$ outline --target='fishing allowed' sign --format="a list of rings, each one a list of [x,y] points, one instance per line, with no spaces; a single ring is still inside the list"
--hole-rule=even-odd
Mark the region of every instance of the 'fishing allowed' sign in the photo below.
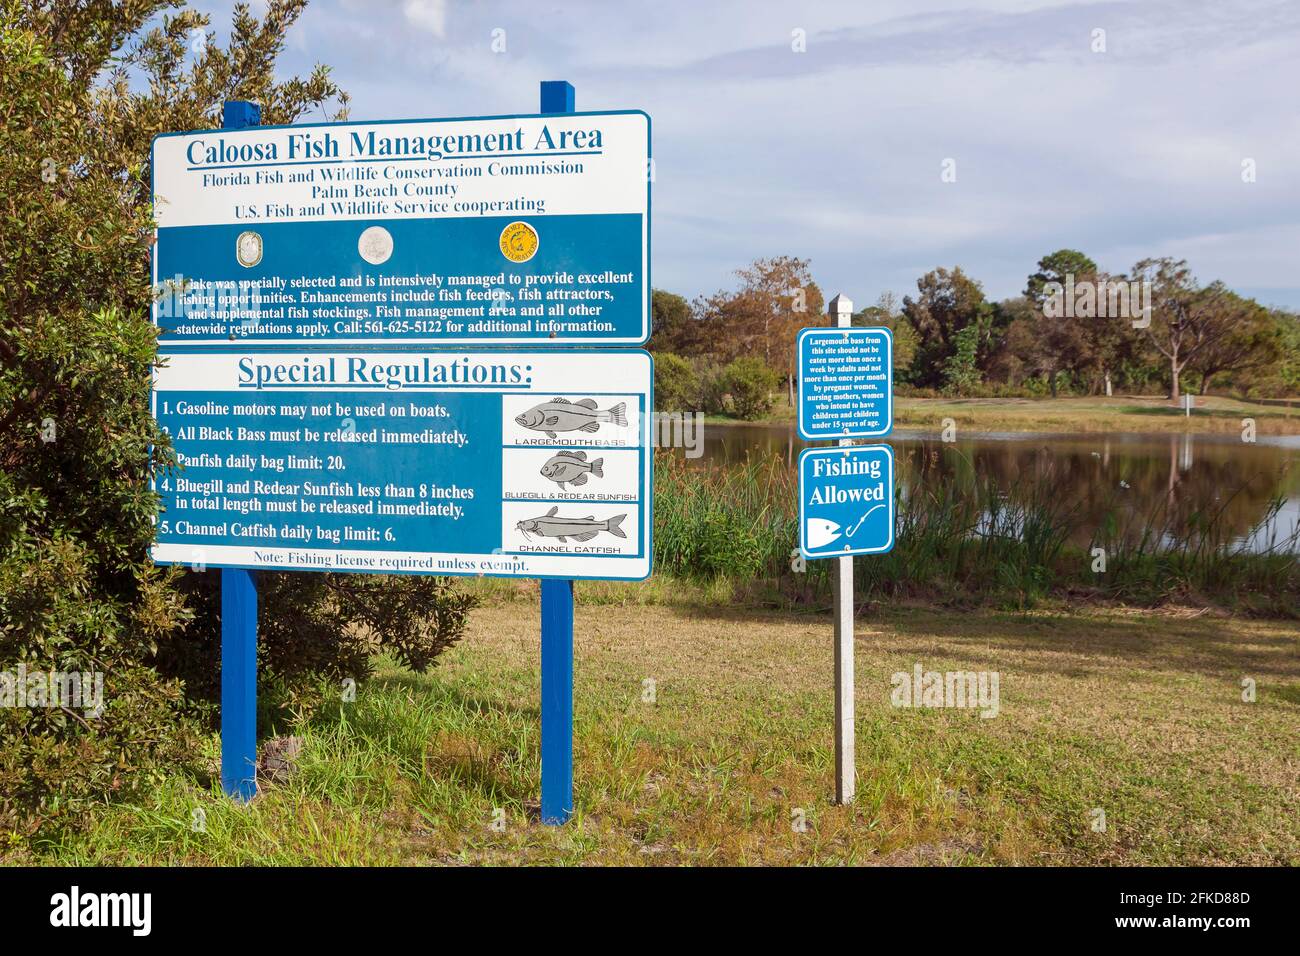
[[[895,523],[893,450],[888,444],[807,449],[801,453],[799,461],[800,527],[800,550],[806,558],[836,557],[887,552],[893,548]]]

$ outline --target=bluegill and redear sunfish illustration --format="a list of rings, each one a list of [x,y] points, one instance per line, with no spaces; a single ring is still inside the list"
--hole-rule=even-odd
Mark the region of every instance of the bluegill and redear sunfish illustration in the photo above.
[[[548,460],[540,470],[541,475],[557,483],[562,490],[566,485],[581,486],[587,482],[589,474],[597,478],[603,477],[603,458],[596,458],[588,463],[586,453],[579,450],[564,450],[557,453]]]
[[[607,410],[601,410],[594,399],[587,398],[576,402],[570,402],[566,399],[557,397],[527,410],[514,418],[515,422],[522,427],[545,433],[554,440],[558,433],[571,431],[598,432],[601,423],[608,422],[618,426],[627,426],[626,403],[621,402]]]
[[[570,538],[575,541],[584,542],[596,537],[599,532],[604,531],[618,538],[627,538],[626,534],[620,527],[627,514],[622,514],[603,520],[596,520],[594,516],[576,517],[559,517],[558,506],[553,506],[545,515],[516,522],[516,529],[520,531],[530,540],[533,534],[543,537],[553,537],[564,543]]]

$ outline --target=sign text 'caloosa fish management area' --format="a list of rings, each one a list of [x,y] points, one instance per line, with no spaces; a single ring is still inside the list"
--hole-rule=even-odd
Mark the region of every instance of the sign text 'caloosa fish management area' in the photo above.
[[[261,127],[164,135],[155,139],[152,157],[158,238],[154,282],[169,290],[154,306],[163,344],[217,345],[237,341],[298,346],[306,339],[337,344],[496,345],[547,342],[594,345],[640,345],[649,338],[649,117],[639,111]]]
[[[181,468],[156,479],[164,504],[152,552],[156,561],[200,565],[387,573],[473,574],[643,579],[650,571],[650,461],[651,358],[642,350],[557,351],[241,352],[205,351],[169,355],[155,376],[154,415],[170,434]]]

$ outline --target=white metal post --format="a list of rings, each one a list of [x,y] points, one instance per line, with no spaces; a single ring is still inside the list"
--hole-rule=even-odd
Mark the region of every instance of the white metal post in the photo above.
[[[836,802],[845,805],[854,799],[856,787],[855,740],[854,609],[853,557],[847,556],[834,559],[836,565],[833,575],[835,662],[835,750]],[[841,294],[834,297],[828,305],[828,310],[839,328],[850,328],[852,320],[852,301]],[[839,439],[839,446],[852,445],[852,439]]]

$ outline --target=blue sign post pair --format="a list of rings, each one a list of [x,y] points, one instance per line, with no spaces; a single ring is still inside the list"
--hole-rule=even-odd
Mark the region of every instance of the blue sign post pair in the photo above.
[[[802,438],[836,440],[837,447],[808,448],[799,459],[799,548],[804,558],[834,558],[831,576],[834,602],[835,740],[836,802],[846,804],[853,800],[856,788],[854,670],[855,610],[852,555],[888,552],[894,544],[894,457],[890,445],[856,446],[853,438],[886,436],[892,428],[892,333],[886,328],[852,328],[852,302],[838,294],[828,305],[837,326],[803,330],[797,341],[797,367],[799,371],[798,429]]]
[[[256,794],[257,590],[252,568],[227,566],[221,569],[222,648],[221,779],[224,792],[245,803]],[[541,817],[546,825],[564,824],[573,813],[573,580],[544,577],[541,582]],[[521,408],[513,421],[522,428],[534,428],[554,439],[560,431],[579,435],[568,442],[578,446],[596,441],[589,434],[626,426],[625,403],[598,410],[594,399],[575,400],[556,397],[530,410]],[[632,506],[620,503],[623,513],[600,520],[569,517],[517,522],[541,535],[567,534],[571,551],[614,553],[629,534],[622,525]],[[637,483],[636,450],[617,449],[603,453],[570,450],[556,456],[568,470],[561,477],[571,485],[586,484],[588,473],[605,479],[602,463],[612,471],[606,482]],[[508,225],[501,235],[501,254],[512,263],[525,263],[538,251],[537,229],[522,221]],[[575,112],[574,88],[564,80],[541,83],[541,114],[551,116]],[[393,255],[391,235],[378,227],[361,235],[360,256],[368,262],[381,264]],[[260,108],[252,103],[228,101],[223,112],[223,129],[236,130],[260,125]],[[267,240],[254,229],[240,234],[237,250],[240,267],[252,268],[261,263]],[[565,490],[562,503],[552,505],[547,517],[573,505],[568,499],[584,497]],[[649,507],[646,501],[641,538],[649,548]],[[352,484],[339,480],[340,495],[351,495]],[[294,500],[282,504],[308,508],[312,502]],[[551,417],[535,422],[529,417],[540,410]],[[366,361],[365,356],[348,357],[353,366]],[[179,510],[172,523],[181,523],[186,512]],[[543,448],[540,458],[546,458],[554,449]],[[168,531],[168,522],[161,523],[160,535]],[[587,542],[603,532],[601,542]],[[456,302],[461,294],[444,296]],[[509,299],[505,293],[493,302]]]

